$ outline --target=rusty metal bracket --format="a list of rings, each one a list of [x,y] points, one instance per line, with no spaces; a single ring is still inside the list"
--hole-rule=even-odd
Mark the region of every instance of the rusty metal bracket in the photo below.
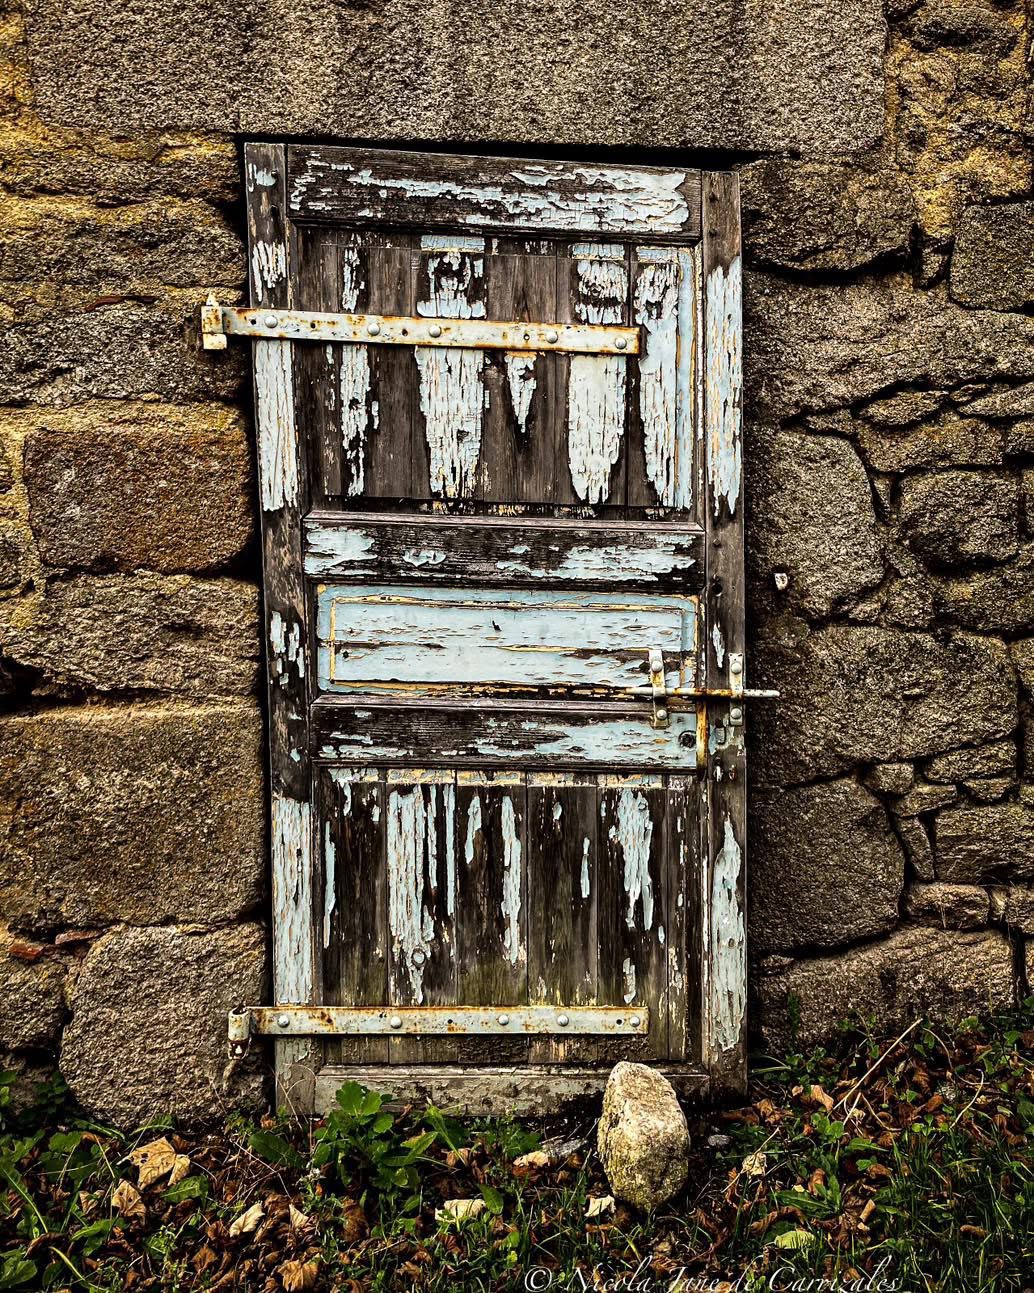
[[[252,1035],[294,1036],[419,1035],[643,1035],[649,1030],[649,1012],[645,1007],[513,1006],[398,1007],[394,1008],[284,1005],[242,1008],[228,1013],[228,1038],[231,1046],[243,1046]]]
[[[657,730],[669,727],[669,717],[667,701],[666,681],[662,649],[653,647],[648,652],[652,707],[651,725]]]
[[[553,351],[567,353],[626,356],[640,353],[639,328],[550,322],[532,322],[330,313],[223,306],[210,295],[200,312],[203,348],[214,350],[226,349],[229,334],[259,339],[475,349],[499,349],[518,352]]]

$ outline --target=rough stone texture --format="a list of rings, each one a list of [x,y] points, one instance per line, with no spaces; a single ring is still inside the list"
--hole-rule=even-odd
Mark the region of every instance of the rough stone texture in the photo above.
[[[62,926],[98,926],[116,922],[155,923],[179,920],[213,923],[230,920],[258,904],[263,892],[264,816],[261,763],[261,718],[255,707],[210,705],[203,708],[54,709],[34,716],[0,719],[0,908],[14,927],[44,930]]]
[[[476,13],[450,0],[398,0],[387,10],[329,7],[307,0],[192,3],[174,12],[152,0],[127,8],[105,0],[32,0],[29,34],[41,113],[47,120],[119,131],[184,129],[286,135],[313,134],[374,139],[516,140],[522,142],[679,145],[699,147],[847,151],[877,142],[882,129],[884,20],[875,0],[749,0],[741,6],[722,0],[672,0],[662,5],[624,5],[608,0],[579,13],[577,24],[561,0],[536,0],[532,7],[504,0]]]
[[[999,773],[1016,771],[1017,753],[1015,742],[1011,739],[968,749],[960,749],[935,757],[924,765],[924,774],[930,781],[953,782],[963,781],[969,778],[992,776]]]
[[[985,207],[970,207],[963,213],[952,258],[950,281],[951,296],[967,306],[1005,310],[1020,309],[1034,301],[1034,203],[1030,201]]]
[[[645,1210],[663,1204],[682,1189],[687,1179],[690,1142],[687,1122],[672,1086],[663,1075],[643,1064],[622,1062],[614,1066],[605,1088],[597,1136],[597,1150],[614,1196]]]
[[[0,1046],[6,1050],[52,1047],[57,1043],[65,1014],[64,993],[64,968],[56,956],[42,948],[34,949],[0,930]],[[29,962],[18,955],[19,950],[39,951],[39,959]]]
[[[904,855],[880,801],[854,781],[841,780],[756,796],[753,808],[752,862],[749,874],[752,891],[760,899],[749,903],[752,946],[762,951],[791,951],[811,946],[830,947],[857,941],[892,929],[897,922],[904,875]],[[761,895],[779,894],[777,902],[760,900]]]
[[[743,167],[741,177],[746,252],[753,263],[790,269],[851,270],[907,250],[915,218],[914,203],[902,175],[878,162],[791,162],[781,159],[770,159]]]
[[[769,419],[848,406],[884,393],[891,387],[912,383],[938,387],[994,378],[1034,378],[1034,319],[988,311],[973,311],[954,305],[937,289],[918,294],[903,277],[832,284],[790,282],[756,271],[745,277],[745,332],[752,340],[744,355],[747,402]]]
[[[60,1067],[78,1101],[97,1118],[130,1127],[168,1114],[188,1125],[215,1121],[237,1110],[257,1109],[262,1102],[263,1086],[253,1058],[238,1069],[227,1091],[221,1081],[226,1063],[226,1014],[233,1007],[262,1000],[266,989],[264,930],[258,925],[248,924],[212,931],[178,926],[150,929],[115,929],[93,944],[79,974],[71,1001],[72,1019],[64,1033]]]
[[[991,426],[976,419],[963,419],[950,415],[902,429],[860,425],[858,429],[858,445],[864,459],[873,470],[886,473],[932,468],[965,466],[978,467],[1001,466],[1006,455],[1007,433],[1003,428]]]
[[[1021,683],[1028,693],[1034,694],[1034,638],[1027,639],[1013,643],[1010,648],[1013,662],[1017,670]]]
[[[867,773],[864,779],[867,786],[874,791],[881,794],[903,795],[914,785],[915,773],[913,766],[907,763],[878,764]]]
[[[963,787],[973,801],[983,803],[996,802],[1011,794],[1016,788],[1016,777],[1006,776],[1004,777],[980,778],[969,779],[963,783]]]
[[[908,792],[894,800],[890,809],[895,815],[903,817],[919,816],[949,805],[958,798],[958,792],[953,785],[932,785],[925,783],[919,783]]]
[[[1034,879],[1034,808],[1020,801],[986,806],[950,808],[937,815],[935,841],[936,869],[938,879],[955,883],[982,883],[998,881],[1010,876],[1017,879]]]
[[[967,416],[977,416],[992,419],[1008,419],[1026,416],[1034,416],[1034,383],[1029,382],[1018,386],[1010,386],[994,389],[974,400],[964,401],[963,410]]]
[[[86,203],[56,205],[45,198],[0,199],[0,219],[6,234],[0,253],[0,280],[8,283],[50,281],[105,291],[139,292],[154,284],[182,287],[236,286],[245,275],[245,252],[240,237],[223,214],[204,201],[136,205],[128,208],[105,209]]]
[[[0,589],[18,589],[24,585],[29,575],[31,534],[24,525],[0,518]]]
[[[917,817],[894,818],[894,827],[902,846],[914,877],[921,880],[932,881],[935,876],[933,850],[927,829],[923,822]]]
[[[981,571],[958,578],[939,578],[931,581],[935,617],[941,621],[978,632],[1017,635],[1027,634],[1034,630],[1034,546],[1027,545],[1012,565],[998,569]]]
[[[1018,551],[1019,495],[1015,476],[973,471],[945,471],[933,474],[907,478],[901,488],[900,519],[903,533],[911,548],[932,568],[964,566],[975,563],[1003,563]]]
[[[145,573],[134,575],[84,576],[51,583],[43,593],[14,603],[0,604],[0,650],[12,662],[40,671],[49,680],[75,687],[87,687],[103,692],[135,690],[200,696],[250,693],[258,687],[260,657],[258,590],[252,585],[231,579],[205,580]]]
[[[882,550],[876,530],[871,491],[863,466],[851,445],[845,440],[793,431],[757,432],[748,439],[753,459],[749,472],[751,514],[766,518],[749,549],[751,565],[758,578],[771,580],[775,570],[788,574],[787,603],[809,617],[826,618],[841,603],[878,584],[883,574]]]
[[[920,1014],[948,1023],[989,1009],[1007,1007],[1013,999],[1013,960],[1011,942],[999,931],[961,932],[905,927],[884,940],[832,956],[794,962],[770,975],[762,973],[758,983],[765,1041],[772,1047],[807,1046],[831,1036],[840,1021],[854,1014],[875,1018],[879,1029],[899,1028]],[[799,1025],[794,1031],[791,999],[799,1010]]]
[[[22,304],[17,322],[8,327],[5,346],[0,351],[0,400],[14,404],[26,402],[65,406],[90,398],[130,399],[155,396],[168,400],[236,399],[242,394],[246,352],[241,348],[219,353],[198,351],[195,316],[203,295],[196,291],[181,300],[171,297],[150,305],[121,298],[90,303]]]
[[[905,908],[908,915],[921,922],[936,924],[945,929],[962,930],[980,928],[988,923],[990,902],[987,890],[978,886],[931,883],[910,886],[906,895]]]
[[[766,620],[755,651],[754,675],[757,685],[774,686],[782,692],[778,705],[757,707],[755,766],[762,780],[784,785],[847,771],[858,762],[911,759],[936,754],[961,745],[993,740],[1010,734],[1016,725],[1016,689],[1004,644],[961,633],[940,640],[928,634],[897,632],[873,626],[834,625],[809,634],[801,623],[786,616]]]
[[[251,471],[247,437],[240,413],[222,406],[202,406],[195,411],[154,404],[125,406],[115,402],[37,415],[24,440],[24,473],[32,522],[43,562],[54,566],[130,570],[144,567],[165,572],[209,570],[231,563],[246,547],[252,535]]]
[[[1019,885],[1010,887],[1003,892],[1003,908],[1001,917],[1012,930],[1023,935],[1034,936],[1034,885]]]

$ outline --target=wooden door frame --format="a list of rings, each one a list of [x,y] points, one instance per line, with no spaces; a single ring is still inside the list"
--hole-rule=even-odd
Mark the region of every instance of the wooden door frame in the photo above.
[[[311,790],[313,782],[308,738],[310,674],[301,533],[307,490],[305,453],[300,441],[291,360],[291,341],[255,342],[253,372],[264,575],[264,629],[269,715],[274,1003],[317,1005],[323,1000],[322,966],[316,922]],[[744,540],[742,488],[741,251],[738,177],[732,172],[701,174],[701,230],[703,295],[701,396],[706,486],[704,511],[706,584],[701,606],[702,686],[712,690],[739,691],[745,684]],[[709,757],[704,773],[705,810],[701,815],[703,934],[702,1050],[704,1074],[693,1074],[692,1089],[713,1096],[744,1090],[746,1078],[746,953],[745,928],[746,783],[744,703],[733,698],[708,705]],[[288,216],[287,145],[251,142],[245,146],[245,178],[248,212],[250,305],[291,309],[295,234]],[[314,1108],[323,1051],[316,1039],[295,1038],[276,1041],[277,1101],[303,1111]],[[563,1074],[541,1071],[541,1100],[585,1093],[584,1084],[573,1090]],[[538,1081],[520,1069],[495,1084],[496,1096],[509,1105],[515,1085],[530,1093]],[[413,1075],[384,1068],[382,1086],[414,1085]],[[450,1084],[427,1091],[440,1099]]]

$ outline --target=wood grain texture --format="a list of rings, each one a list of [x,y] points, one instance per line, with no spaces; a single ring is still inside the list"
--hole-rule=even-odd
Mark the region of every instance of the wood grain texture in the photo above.
[[[706,649],[705,672],[708,687],[726,688],[734,678],[743,686],[745,674],[735,675],[729,670],[736,658],[745,659],[743,511],[739,496],[742,389],[739,294],[740,236],[738,180],[734,174],[714,173],[706,177],[703,201],[703,278],[705,287],[704,420],[708,444],[707,501],[708,546],[706,606],[702,637]],[[745,706],[732,702],[711,708],[711,762],[708,774],[704,889],[708,984],[705,997],[704,1056],[717,1089],[743,1091],[746,1083],[746,995],[745,894],[746,809]]]
[[[314,879],[306,669],[307,633],[300,518],[307,506],[307,476],[298,427],[306,396],[296,388],[291,342],[260,341],[253,344],[264,582],[272,829],[273,971],[275,999],[309,1005],[319,1000],[323,990],[316,915],[323,894]],[[293,304],[290,233],[286,218],[286,166],[283,146],[248,145],[245,154],[252,304],[288,308]],[[279,1099],[302,1108],[311,1107],[315,1069],[321,1052],[303,1039],[276,1043],[276,1065]]]
[[[379,222],[433,229],[460,227],[479,234],[486,231],[589,236],[646,236],[657,239],[687,240],[699,236],[700,173],[692,170],[576,164],[518,159],[381,151],[296,144],[289,149],[291,215],[308,221]]]

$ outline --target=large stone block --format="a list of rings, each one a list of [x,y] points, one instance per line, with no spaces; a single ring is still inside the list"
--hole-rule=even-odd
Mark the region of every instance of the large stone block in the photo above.
[[[1034,632],[1034,545],[1026,545],[1016,560],[1009,565],[953,578],[935,578],[930,585],[933,594],[934,614],[938,621],[982,633],[1014,635]]]
[[[949,929],[960,930],[984,927],[988,923],[990,907],[989,893],[985,888],[974,885],[957,885],[936,882],[911,886],[907,892],[905,907],[907,913],[915,920]]]
[[[1008,433],[1004,427],[988,424],[975,418],[960,418],[948,414],[913,426],[891,429],[859,423],[857,432],[859,447],[866,461],[873,470],[883,473],[908,472],[923,468],[1000,466],[1005,458]]]
[[[954,883],[976,884],[998,882],[1009,879],[1034,881],[1034,808],[1021,801],[986,805],[952,807],[938,814],[934,831],[937,879]]]
[[[15,928],[43,931],[64,926],[100,926],[117,922],[140,924],[185,920],[209,924],[230,920],[255,907],[263,894],[265,805],[263,796],[262,723],[256,706],[212,704],[202,707],[53,709],[32,717],[8,717],[0,721],[0,907]]]
[[[158,1117],[170,1115],[186,1126],[209,1123],[240,1111],[257,1110],[263,1104],[263,1084],[256,1054],[235,1070],[226,1088],[222,1079],[227,1064],[226,1017],[228,1010],[265,999],[265,933],[258,925],[248,924],[212,931],[174,925],[162,928],[113,930],[93,944],[79,974],[71,1001],[72,1019],[64,1033],[60,1067],[78,1101],[97,1118],[131,1127]]]
[[[866,159],[861,162],[813,162],[771,159],[744,166],[741,175],[747,256],[753,263],[789,269],[826,270],[853,270],[892,254],[904,254],[908,249],[915,219],[913,199],[902,173]]]
[[[207,580],[143,573],[134,575],[84,576],[52,582],[42,591],[19,600],[0,603],[0,649],[9,661],[40,671],[48,681],[105,692],[138,691],[193,695],[248,694],[257,688],[260,647],[258,588],[232,579]]]
[[[855,405],[906,384],[946,389],[962,383],[1034,377],[1034,318],[987,311],[971,311],[952,304],[941,289],[917,293],[906,277],[868,278],[856,283],[817,284],[788,281],[754,271],[745,280],[745,372],[747,399],[764,417],[779,418]]]
[[[0,1048],[7,1050],[40,1049],[54,1046],[58,1039],[65,1014],[64,990],[65,968],[50,949],[34,947],[10,936],[6,931],[0,930]]]
[[[222,0],[172,9],[156,0],[125,6],[110,0],[31,0],[28,27],[37,107],[46,120],[124,132],[173,129],[435,141],[502,139],[525,143],[707,147],[822,152],[847,151],[875,144],[882,132],[884,19],[878,0],[674,0],[630,5],[611,0],[573,10],[562,0],[502,0],[478,8],[459,0],[395,0],[390,6],[329,6],[314,0]]]
[[[127,570],[202,571],[225,565],[240,555],[252,536],[249,447],[241,414],[224,406],[174,407],[169,405],[100,403],[69,410],[33,413],[24,442],[24,474],[32,522],[43,562],[52,566]]]
[[[762,951],[793,951],[811,946],[832,948],[891,930],[897,922],[904,875],[904,854],[880,801],[854,781],[842,780],[758,795],[752,804],[751,901],[751,944]]]
[[[1026,691],[1034,696],[1034,638],[1028,638],[1011,643],[1011,654],[1021,682]]]
[[[1014,740],[1010,739],[972,748],[956,750],[933,758],[924,768],[925,775],[930,781],[945,782],[959,782],[974,778],[992,777],[1015,773],[1017,762],[1017,748]]]
[[[874,1018],[879,1029],[898,1029],[919,1015],[950,1023],[990,1009],[1009,1007],[1014,1000],[1012,943],[999,931],[953,932],[929,928],[904,928],[885,940],[827,957],[795,962],[759,977],[760,1021],[765,1043],[774,1048],[813,1044],[832,1037],[840,1021],[855,1015]],[[792,1022],[799,1011],[797,1028]]]
[[[770,582],[777,571],[790,577],[786,595],[789,605],[809,616],[827,618],[837,606],[880,583],[883,573],[882,547],[877,534],[871,489],[864,469],[852,446],[841,438],[788,431],[757,430],[748,440],[748,497],[753,524],[748,557],[757,576]]]
[[[1015,476],[985,472],[948,470],[926,475],[910,476],[903,482],[900,498],[900,524],[908,545],[931,567],[952,567],[978,563],[1003,563],[1018,552],[1019,492]]]
[[[238,286],[246,277],[246,258],[241,239],[221,212],[198,200],[107,208],[46,198],[7,199],[0,208],[6,236],[0,252],[0,280],[8,282],[47,282],[93,288],[101,292],[145,292],[156,283],[176,287]]]
[[[134,300],[97,297],[77,304],[64,301],[18,304],[17,321],[8,327],[0,354],[0,400],[12,404],[68,405],[95,398],[129,399],[158,397],[169,401],[234,400],[242,393],[247,351],[236,347],[226,352],[207,352],[200,349],[196,318],[205,294],[198,291],[145,304]]]
[[[781,690],[779,703],[755,708],[755,767],[762,780],[779,786],[844,772],[859,763],[913,759],[1004,737],[1014,732],[1017,721],[1017,690],[1005,645],[994,640],[960,633],[936,637],[927,633],[902,632],[871,626],[835,625],[812,633],[790,616],[771,616],[758,624],[754,663],[754,682]]]
[[[983,207],[971,206],[962,214],[951,263],[950,290],[953,298],[971,307],[1016,311],[1034,302],[1034,202],[1029,201]]]

